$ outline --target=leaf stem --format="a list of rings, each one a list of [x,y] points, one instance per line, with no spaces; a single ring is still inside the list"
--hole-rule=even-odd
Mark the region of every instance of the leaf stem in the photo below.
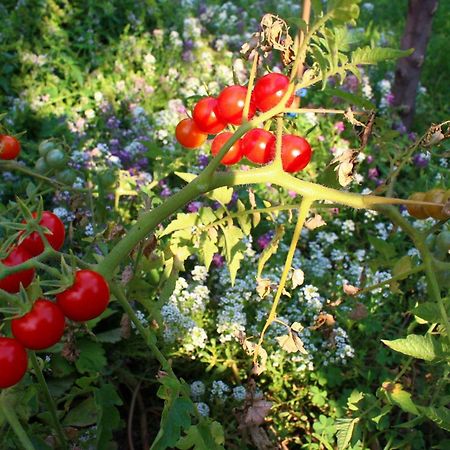
[[[56,405],[51,395],[37,359],[35,352],[31,351],[30,354],[30,359],[36,376],[43,392],[44,396],[47,406],[49,412],[52,418],[53,424],[60,446],[65,449],[69,447],[68,446],[64,432],[58,418]]]
[[[16,435],[25,450],[36,450],[29,438],[26,432],[20,422],[16,414],[15,408],[10,405],[6,395],[7,391],[3,391],[0,397],[0,411],[4,416]]]

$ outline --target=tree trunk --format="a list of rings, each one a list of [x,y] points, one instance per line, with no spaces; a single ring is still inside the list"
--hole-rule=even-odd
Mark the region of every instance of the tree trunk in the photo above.
[[[393,90],[394,98],[394,105],[399,107],[399,113],[403,123],[408,130],[410,128],[414,117],[416,96],[427,45],[431,34],[433,16],[437,9],[438,4],[438,0],[409,0],[407,17],[405,29],[401,43],[401,49],[415,48],[414,53],[409,56],[398,61],[396,70]]]

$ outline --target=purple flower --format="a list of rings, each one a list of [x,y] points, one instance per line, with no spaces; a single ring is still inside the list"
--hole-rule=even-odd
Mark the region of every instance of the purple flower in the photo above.
[[[222,255],[215,253],[212,259],[212,261],[215,266],[220,268],[221,267],[224,265],[224,259]]]
[[[429,159],[426,154],[421,153],[417,153],[413,158],[413,162],[415,166],[419,168],[423,168],[427,167],[428,163],[429,163]]]
[[[119,119],[114,116],[110,116],[112,117],[109,117],[106,123],[107,128],[112,129],[116,129],[120,127],[121,123]]]
[[[171,196],[172,195],[172,191],[168,187],[164,187],[161,191],[160,193],[161,197],[166,198]]]
[[[272,239],[273,235],[274,234],[270,231],[262,235],[257,239],[257,243],[261,250],[265,249],[268,246]]]
[[[204,154],[200,154],[197,159],[197,162],[200,168],[203,168],[207,166],[209,162],[209,158],[208,156]]]
[[[373,163],[374,159],[375,158],[371,155],[368,155],[366,159],[366,162],[369,164]]]
[[[188,212],[195,213],[193,212],[198,212],[202,206],[202,203],[198,201],[194,201],[194,202],[189,203],[186,208]]]
[[[376,167],[374,168],[370,168],[368,171],[368,178],[372,180],[377,180],[379,175],[379,172],[377,168]]]
[[[339,135],[341,133],[345,130],[345,126],[343,122],[342,121],[338,121],[340,122],[335,123],[334,127],[337,131]]]
[[[389,105],[392,106],[394,103],[395,98],[393,93],[388,93],[386,96],[386,100]]]

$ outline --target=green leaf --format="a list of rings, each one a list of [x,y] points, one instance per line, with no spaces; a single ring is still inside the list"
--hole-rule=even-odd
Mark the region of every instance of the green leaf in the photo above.
[[[375,250],[379,253],[387,260],[388,260],[395,256],[396,254],[395,246],[394,245],[383,240],[375,237],[373,236],[368,236],[369,243],[373,246]]]
[[[410,271],[412,267],[412,261],[410,256],[405,255],[396,262],[393,268],[392,274],[395,276],[401,276],[401,275]],[[399,278],[402,279],[404,278]]]
[[[342,418],[338,418],[336,421],[336,425],[337,431],[336,436],[337,440],[338,450],[345,450],[350,443],[354,432],[355,427],[359,421],[359,418],[352,419]]]
[[[187,228],[191,228],[192,226],[196,225],[198,221],[198,217],[199,217],[197,213],[178,213],[176,219],[171,222],[159,236],[164,236],[169,234],[175,231],[180,230]]]
[[[383,388],[389,403],[393,404],[401,408],[402,410],[412,414],[419,415],[419,411],[417,407],[412,400],[410,392],[404,391],[400,383],[384,383]]]
[[[114,343],[119,342],[122,338],[122,332],[121,328],[115,328],[117,329],[113,329],[100,333],[96,333],[96,337],[99,342],[110,343]]]
[[[356,405],[364,398],[364,393],[354,390],[350,395],[347,401],[348,408],[353,411],[356,411],[360,408]]]
[[[368,110],[375,110],[376,106],[371,102],[365,98],[336,88],[332,89],[327,89],[326,93],[336,97],[342,98],[344,100],[348,103],[357,106],[364,108]]]
[[[330,14],[333,19],[336,23],[343,24],[349,23],[350,24],[354,24],[359,15],[359,4],[361,0],[332,0],[328,2],[329,7],[326,14]]]
[[[238,223],[245,235],[249,235],[251,231],[252,226],[252,222],[250,216],[250,215],[245,213],[246,209],[246,208],[242,201],[238,199],[237,202],[237,206],[238,212],[242,213],[244,214],[239,215],[237,218]]]
[[[193,425],[189,428],[185,437],[183,437],[177,442],[176,447],[181,450],[187,450],[192,448],[196,450],[222,450],[225,448],[220,444],[224,444],[224,435],[222,427],[218,422],[215,421],[211,422],[203,421],[197,425]]]
[[[81,339],[77,344],[78,349],[80,353],[79,357],[75,363],[78,371],[82,373],[91,372],[98,372],[102,370],[106,365],[107,361],[104,350],[101,344],[87,339]]]
[[[217,201],[222,205],[227,205],[231,200],[232,199],[233,189],[225,186],[215,189],[207,195],[207,197],[213,200]]]
[[[197,177],[197,175],[189,173],[177,172],[175,172],[175,176],[176,175],[184,181],[185,181],[189,183],[190,182]]]
[[[97,424],[96,443],[96,448],[99,450],[106,450],[110,448],[110,444],[113,437],[113,431],[119,428],[120,424],[120,414],[116,406],[122,405],[122,400],[118,395],[113,385],[109,384],[103,384],[95,393],[95,399],[99,413],[99,419]]]
[[[390,341],[388,340],[382,340],[383,343],[392,349],[403,354],[428,361],[432,361],[438,358],[441,353],[440,343],[430,335],[423,336],[411,334],[404,339],[399,339]]]
[[[231,281],[233,285],[241,262],[244,257],[243,253],[246,249],[246,247],[242,241],[243,233],[241,229],[231,224],[225,227],[221,226],[223,232],[225,252],[226,260],[228,265]]]
[[[70,410],[65,417],[62,423],[64,426],[85,427],[92,425],[97,422],[97,410],[94,398],[93,397],[89,397]]]
[[[430,323],[442,323],[442,318],[441,313],[439,307],[436,303],[426,302],[419,305],[411,311],[416,316]],[[445,302],[447,313],[450,314],[450,301]]]
[[[443,406],[438,407],[419,407],[419,411],[423,414],[429,419],[436,423],[439,427],[447,431],[450,431],[450,409]]]
[[[193,412],[193,405],[191,401],[185,398],[170,399],[165,402],[160,429],[151,447],[151,450],[163,450],[169,447],[174,447],[180,438],[181,431],[187,429],[191,424],[191,420],[190,416]],[[177,391],[175,395],[179,395]]]
[[[208,270],[212,261],[213,257],[219,250],[216,244],[218,238],[218,234],[216,229],[211,229],[206,232],[202,234],[200,245],[204,264],[207,270]]]
[[[356,49],[351,56],[351,63],[355,65],[364,65],[377,64],[380,62],[391,59],[396,59],[404,57],[411,55],[414,51],[414,49],[404,50],[395,49],[391,48],[371,48],[367,46],[365,47]]]
[[[271,241],[264,249],[260,257],[258,262],[257,277],[260,277],[266,263],[275,252],[277,251],[279,243],[283,236],[285,231],[285,226],[281,225],[277,228],[276,232]]]

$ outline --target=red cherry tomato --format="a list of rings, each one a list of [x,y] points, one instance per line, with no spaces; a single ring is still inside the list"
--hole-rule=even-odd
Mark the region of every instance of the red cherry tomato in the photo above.
[[[0,337],[0,389],[11,387],[19,382],[23,377],[27,369],[27,354],[25,349],[21,343],[14,338]]]
[[[312,154],[311,146],[304,138],[294,135],[286,134],[282,136],[282,141],[281,156],[283,169],[287,172],[293,173],[301,170],[305,168],[311,160]],[[275,142],[272,146],[272,151],[275,152],[276,147]]]
[[[6,135],[0,135],[0,159],[7,160],[15,159],[19,155],[21,148],[20,142],[12,136]]]
[[[236,143],[235,142],[222,159],[220,163],[227,165],[231,165],[236,163],[240,161],[243,156],[241,146],[241,140],[238,140]],[[217,155],[223,146],[234,134],[230,132],[225,132],[217,135],[214,139],[211,146],[211,152],[213,156]]]
[[[242,122],[243,111],[248,88],[242,86],[234,85],[225,88],[218,97],[217,111],[216,112],[218,118],[223,122],[235,125],[240,125]],[[252,100],[250,101],[248,120],[252,118],[256,112],[256,108]]]
[[[90,270],[80,270],[75,273],[75,279],[73,285],[64,292],[57,294],[56,299],[65,316],[74,321],[80,322],[90,320],[96,318],[106,309],[109,302],[110,294],[109,287],[105,279],[97,272]]]
[[[62,311],[58,305],[48,300],[42,299],[37,299],[33,305],[32,309],[22,317],[12,320],[11,325],[12,333],[17,340],[26,348],[34,350],[41,350],[52,346],[59,342],[64,332],[65,324],[65,317]]]
[[[24,288],[28,287],[34,277],[35,269],[28,269],[10,275],[0,280],[0,288],[10,293],[16,293],[20,291],[20,285],[22,284]],[[7,266],[15,266],[23,263],[33,257],[21,244],[12,250],[11,253],[1,262]]]
[[[180,121],[177,126],[175,132],[176,138],[179,143],[183,146],[187,148],[196,148],[201,146],[205,142],[207,138],[207,134],[201,132],[195,123],[193,119],[187,118]]]
[[[39,225],[48,229],[51,233],[46,233],[45,235],[49,243],[55,250],[59,250],[63,245],[65,237],[65,228],[63,222],[54,213],[47,211],[43,211]],[[41,238],[37,232],[33,232],[23,240],[22,245],[34,256],[38,255],[44,251],[44,244]],[[33,217],[36,218],[37,214],[33,212]]]
[[[242,139],[242,153],[252,162],[260,164],[265,164],[269,162],[273,159],[274,155],[273,151],[276,139],[274,135],[268,131],[256,128],[246,133]]]
[[[195,123],[201,132],[211,134],[215,134],[220,132],[225,128],[226,124],[218,119],[216,113],[218,101],[212,97],[207,97],[200,100],[195,106],[193,110],[193,119]]]
[[[269,110],[278,104],[288,89],[289,85],[289,78],[285,75],[278,73],[270,73],[263,76],[256,82],[253,93],[253,97],[255,105],[259,110],[264,112]],[[286,106],[290,106],[294,99],[293,95],[286,101]]]

